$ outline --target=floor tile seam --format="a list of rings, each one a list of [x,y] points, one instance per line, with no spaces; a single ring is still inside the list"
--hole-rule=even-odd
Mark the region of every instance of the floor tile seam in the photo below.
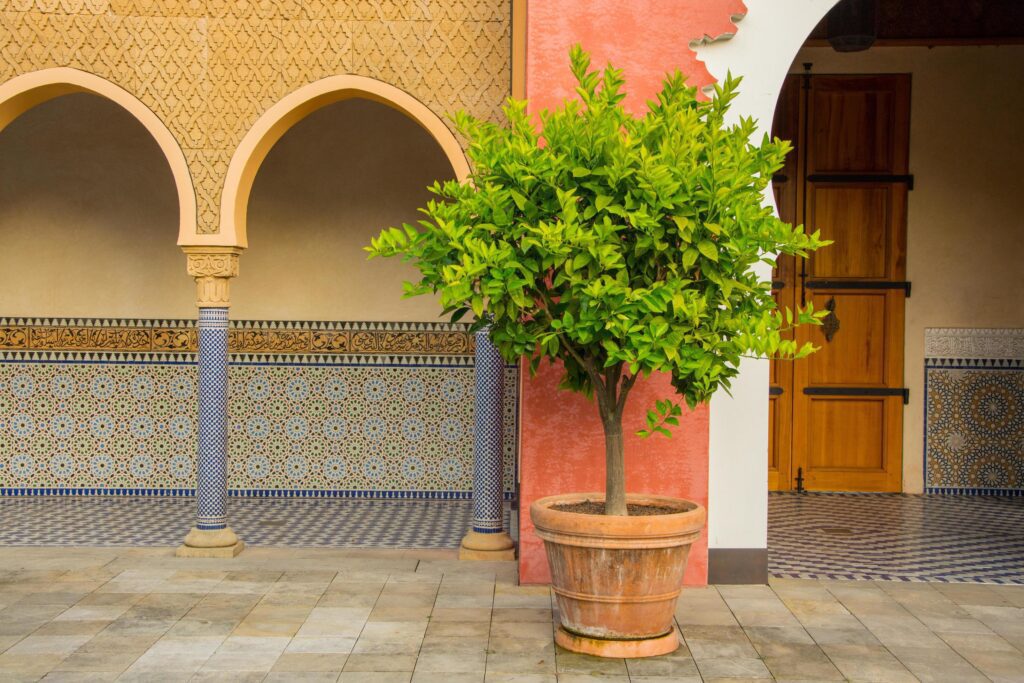
[[[847,604],[843,603],[844,606],[865,630],[872,635],[887,652],[911,675],[917,677],[911,669],[891,648],[875,635],[874,631],[864,623],[861,619]],[[922,622],[918,619],[916,615],[911,614],[912,618],[919,622],[929,633],[937,638],[958,657],[966,664],[984,678],[989,678],[958,652],[936,634]],[[835,597],[842,602],[841,598]]]
[[[347,670],[351,660],[352,655],[356,654],[355,649],[369,621],[369,616],[372,612],[380,598],[383,591],[391,574],[389,573],[378,591],[377,596],[367,615],[366,619],[363,623],[358,634],[354,637],[352,645],[352,649],[346,657],[346,660],[341,672],[339,672],[339,680],[342,673],[343,673]],[[419,655],[419,651],[417,651],[416,659],[418,662]],[[417,561],[417,568],[419,564],[419,561]],[[420,647],[422,649],[422,641]],[[366,653],[370,655],[374,653]],[[410,680],[412,676],[410,673]],[[413,664],[415,670],[415,663],[414,665]]]

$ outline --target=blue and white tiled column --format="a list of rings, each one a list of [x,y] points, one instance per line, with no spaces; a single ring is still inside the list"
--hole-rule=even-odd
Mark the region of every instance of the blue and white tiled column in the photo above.
[[[472,528],[463,539],[460,550],[460,558],[489,560],[514,559],[514,543],[503,527],[502,475],[503,471],[504,360],[489,339],[489,327],[475,334],[475,425],[473,493],[474,510]]]
[[[227,440],[229,279],[238,275],[238,250],[233,248],[186,248],[189,273],[197,282],[198,328],[198,448],[196,462],[196,491],[197,513],[196,523],[177,552],[178,556],[233,557],[245,547],[227,524]]]

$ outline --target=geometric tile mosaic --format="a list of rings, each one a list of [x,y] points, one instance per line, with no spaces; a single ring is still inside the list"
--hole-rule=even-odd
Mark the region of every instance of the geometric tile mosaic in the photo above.
[[[234,495],[468,498],[472,493],[475,377],[471,344],[462,342],[458,353],[443,355],[416,353],[421,346],[396,333],[384,334],[377,323],[367,334],[378,335],[377,345],[402,343],[376,354],[276,353],[231,353],[229,375],[229,489]],[[0,351],[0,494],[80,493],[192,495],[195,482],[196,432],[196,370],[194,353],[65,351]],[[511,496],[516,448],[517,368],[505,368],[503,490]],[[146,330],[145,321],[131,321],[137,330]],[[232,330],[240,331],[246,323],[234,323]]]
[[[1024,585],[1024,497],[925,494],[801,493],[769,493],[768,522],[769,573],[780,578],[962,582]]]
[[[311,500],[234,498],[228,504],[229,523],[249,546],[413,548],[456,548],[471,525],[472,505],[470,501],[398,500]],[[129,497],[55,497],[22,496],[0,498],[0,546],[177,546],[195,519],[195,501],[187,498]],[[507,530],[509,510],[506,505],[504,526]]]
[[[926,333],[925,388],[925,485],[928,492],[951,493],[1024,494],[1024,331],[1012,330],[928,329]]]

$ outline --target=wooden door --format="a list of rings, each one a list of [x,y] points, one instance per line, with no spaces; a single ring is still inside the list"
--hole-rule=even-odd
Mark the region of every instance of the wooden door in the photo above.
[[[811,341],[821,349],[810,358],[792,363],[777,362],[773,377],[783,383],[788,371],[791,390],[773,400],[779,438],[772,437],[778,489],[796,488],[798,476],[804,488],[812,490],[899,491],[902,477],[903,354],[904,300],[909,293],[905,272],[909,121],[909,76],[812,76],[793,77],[788,88],[798,90],[796,117],[800,146],[792,195],[793,219],[819,231],[834,243],[809,257],[777,268],[780,288],[796,304],[813,301],[815,308],[831,311],[822,327],[802,327],[797,341]],[[788,406],[792,421],[779,427]],[[788,463],[783,447],[789,429]]]

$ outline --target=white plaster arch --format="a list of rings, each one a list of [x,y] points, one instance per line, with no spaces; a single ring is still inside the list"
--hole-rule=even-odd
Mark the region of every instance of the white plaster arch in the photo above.
[[[247,244],[247,206],[254,179],[264,159],[276,142],[294,125],[318,109],[345,99],[360,98],[379,102],[400,111],[418,124],[436,141],[451,164],[457,179],[465,180],[470,174],[469,164],[458,141],[440,117],[413,96],[394,86],[372,78],[353,75],[334,75],[311,83],[287,95],[264,113],[247,133],[233,154],[227,172],[220,205],[220,230],[217,243],[245,248]]]
[[[169,165],[176,187],[179,205],[179,244],[192,243],[197,231],[197,205],[194,187],[186,159],[180,146],[171,132],[151,109],[136,97],[119,86],[99,76],[69,67],[56,67],[25,73],[0,84],[0,131],[30,108],[62,95],[85,92],[103,97],[116,103],[126,110],[147,129],[160,148]]]
[[[709,513],[708,528],[710,548],[767,548],[768,473],[767,469],[769,360],[744,359],[729,394],[720,391],[711,399],[709,427]],[[729,72],[744,79],[730,110],[730,117],[749,116],[757,120],[760,128],[755,137],[769,132],[783,83],[793,60],[810,33],[838,0],[746,0],[748,11],[733,38],[697,47],[697,53],[713,76],[721,81]],[[759,274],[766,280],[771,278],[770,266],[759,263]],[[769,189],[765,200],[774,206],[773,194]]]

